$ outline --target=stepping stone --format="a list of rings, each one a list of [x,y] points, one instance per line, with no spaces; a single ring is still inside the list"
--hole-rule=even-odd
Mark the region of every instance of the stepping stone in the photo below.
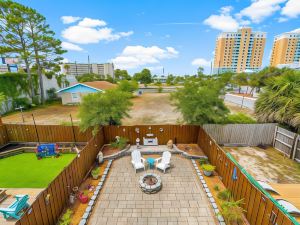
[[[84,225],[88,222],[87,221],[86,219],[82,219],[79,223],[79,225]]]
[[[88,219],[89,215],[89,213],[84,213],[82,217],[82,219]]]
[[[217,215],[219,213],[219,209],[214,209],[214,211]]]
[[[108,171],[104,171],[103,174],[106,175],[108,174]]]
[[[206,184],[205,180],[203,179],[201,180],[202,184]]]
[[[205,192],[210,193],[210,190],[207,188],[205,188]]]
[[[203,180],[204,180],[204,177],[203,176],[199,176],[200,179]]]
[[[102,184],[101,186],[97,186],[96,189],[96,191],[100,191],[102,188]]]
[[[207,193],[207,195],[210,199],[211,198],[213,197],[211,193]]]
[[[212,207],[215,209],[218,209],[218,207],[216,203],[212,203]]]
[[[91,200],[96,200],[97,196],[98,195],[93,195],[91,198]]]
[[[92,207],[90,206],[88,206],[85,211],[86,213],[90,213],[92,209]]]
[[[209,196],[209,199],[211,203],[215,203],[215,199],[211,196],[210,198]]]
[[[90,200],[88,204],[88,206],[93,206],[95,201],[94,200]]]
[[[224,218],[220,215],[217,216],[217,217],[219,221],[220,222],[224,222]]]
[[[207,184],[203,184],[204,189],[205,188],[208,188]]]
[[[99,187],[101,185],[102,187],[103,183],[101,180],[98,184]]]
[[[95,190],[94,193],[94,195],[98,195],[99,194],[99,190]]]
[[[224,222],[220,222],[220,225],[226,225],[226,223]]]

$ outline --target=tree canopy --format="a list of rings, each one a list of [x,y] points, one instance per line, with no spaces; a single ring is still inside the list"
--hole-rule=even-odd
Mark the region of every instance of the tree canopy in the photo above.
[[[194,77],[186,80],[183,88],[178,89],[178,91],[171,94],[171,98],[178,111],[180,111],[185,121],[190,124],[218,123],[224,123],[224,122],[229,111],[225,106],[223,100],[219,98],[222,86],[217,79],[212,79],[194,78]]]
[[[152,82],[152,78],[151,73],[149,69],[143,69],[141,72],[137,73],[134,74],[133,79],[145,85],[146,85]]]
[[[112,90],[108,90],[104,92],[100,92],[87,95],[83,97],[81,104],[79,108],[79,113],[78,115],[81,121],[80,126],[81,130],[84,131],[91,127],[93,128],[94,135],[98,130],[99,126],[104,125],[108,125],[110,121],[114,121],[117,124],[121,124],[121,119],[128,116],[128,112],[132,104],[130,100],[131,94],[127,92],[123,92],[117,89]]]
[[[117,69],[114,71],[114,76],[116,80],[131,80],[131,76],[128,74],[127,70],[123,70]]]
[[[270,78],[266,81],[266,85],[263,90],[260,94],[255,106],[255,111],[258,121],[263,122],[277,122],[288,125],[295,128],[299,131],[300,127],[300,72],[290,70],[286,70],[281,76],[277,76]]]
[[[137,90],[138,90],[138,84],[137,82],[133,80],[131,81],[125,80],[121,80],[118,84],[118,89],[124,92],[128,92],[132,93]]]

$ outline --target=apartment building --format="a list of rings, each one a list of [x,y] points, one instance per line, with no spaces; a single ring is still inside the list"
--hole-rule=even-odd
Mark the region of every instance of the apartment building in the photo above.
[[[288,32],[279,35],[275,37],[273,45],[271,58],[270,65],[274,67],[278,67],[280,68],[284,67],[288,67],[292,68],[297,67],[299,68],[300,58],[300,33],[294,32]]]
[[[105,78],[108,74],[109,75],[112,77],[114,77],[114,65],[111,63],[105,63],[99,64],[91,63],[93,64],[81,63],[66,63],[62,65],[62,69],[64,74],[69,75],[78,76],[83,74],[92,73],[104,76]]]
[[[242,28],[235,32],[224,32],[220,34],[217,38],[216,44],[214,61],[213,68],[213,73],[216,74],[223,73],[229,71],[240,73],[243,72],[253,72],[257,71],[261,69],[265,46],[266,40],[266,32],[253,32],[251,28]]]

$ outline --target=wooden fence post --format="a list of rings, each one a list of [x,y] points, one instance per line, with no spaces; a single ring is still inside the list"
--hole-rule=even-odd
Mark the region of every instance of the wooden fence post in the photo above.
[[[273,147],[275,147],[276,138],[277,136],[278,126],[276,126],[275,129],[273,140]]]
[[[3,125],[2,119],[0,115],[0,125]]]
[[[291,151],[290,159],[291,158],[293,161],[295,158],[295,157],[297,150],[299,135],[297,134],[295,134],[295,136],[293,144]]]

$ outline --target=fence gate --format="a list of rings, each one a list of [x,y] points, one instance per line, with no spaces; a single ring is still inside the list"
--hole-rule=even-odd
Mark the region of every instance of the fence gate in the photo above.
[[[300,160],[300,144],[299,135],[296,133],[294,133],[283,128],[277,126],[275,131],[273,143],[274,148],[275,148],[291,158],[291,159],[295,159],[296,161]]]

